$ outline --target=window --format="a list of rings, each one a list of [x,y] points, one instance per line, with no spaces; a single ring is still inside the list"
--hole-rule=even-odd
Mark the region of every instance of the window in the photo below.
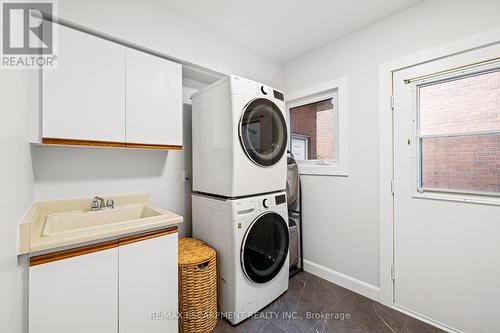
[[[418,128],[419,150],[419,182],[420,191],[427,189],[441,190],[446,191],[500,193],[500,70],[469,75],[429,84],[418,86]]]
[[[296,107],[290,109],[290,118],[292,145],[292,152],[297,160],[313,160],[335,162],[337,159],[337,150],[336,145],[338,141],[337,136],[337,119],[334,99],[328,99],[321,101]]]
[[[293,92],[287,94],[287,102],[289,125],[289,149],[294,155],[298,163],[300,174],[315,175],[348,176],[347,113],[347,86],[345,78],[340,78],[312,86],[302,90]]]

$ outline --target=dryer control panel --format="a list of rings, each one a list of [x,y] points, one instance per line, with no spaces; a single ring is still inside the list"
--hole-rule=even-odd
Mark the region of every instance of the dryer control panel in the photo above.
[[[232,75],[230,77],[233,88],[233,94],[248,94],[253,95],[256,97],[260,96],[272,100],[276,103],[280,104],[284,104],[284,93],[264,84],[247,79]]]
[[[258,86],[257,92],[258,94],[263,95],[271,99],[273,98],[278,100],[284,102],[284,94],[281,92],[265,85],[259,84],[257,82],[257,88]]]

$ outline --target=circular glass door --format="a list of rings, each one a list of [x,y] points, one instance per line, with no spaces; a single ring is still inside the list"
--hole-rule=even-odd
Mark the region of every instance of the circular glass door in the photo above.
[[[289,235],[287,223],[280,215],[270,212],[262,215],[257,218],[249,228],[242,245],[242,264],[244,272],[251,281],[258,283],[265,283],[273,279],[279,273],[285,262],[287,257],[289,242]]]
[[[278,106],[269,100],[261,98],[258,98],[249,103],[244,110],[241,118],[239,131],[241,144],[248,157],[255,163],[260,166],[271,166],[277,163],[286,151],[287,141],[287,130],[286,121],[281,111]]]

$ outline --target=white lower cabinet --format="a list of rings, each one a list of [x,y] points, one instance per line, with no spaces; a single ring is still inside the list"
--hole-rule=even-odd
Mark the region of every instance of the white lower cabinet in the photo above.
[[[178,278],[177,265],[178,237],[176,232],[157,237],[138,238],[131,240],[117,241],[114,247],[90,253],[55,260],[30,266],[29,271],[29,333],[36,333],[157,333],[178,332],[177,310],[178,306]]]
[[[177,233],[119,246],[119,333],[158,333],[177,332],[178,328],[177,315],[178,304],[177,239]]]
[[[63,259],[37,265],[29,267],[29,333],[61,333],[65,332],[78,333],[109,333],[118,331],[118,322],[116,318],[118,311],[118,247],[110,249]]]

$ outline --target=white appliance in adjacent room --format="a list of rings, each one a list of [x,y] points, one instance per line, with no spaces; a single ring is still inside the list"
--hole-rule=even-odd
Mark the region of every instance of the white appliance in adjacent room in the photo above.
[[[286,186],[286,170],[287,130],[286,112],[283,93],[257,82],[231,75],[220,80],[193,95],[192,100],[193,164],[193,191],[232,198],[284,190]]]
[[[232,324],[236,324],[268,305],[288,289],[289,269],[288,247],[289,243],[287,205],[285,192],[279,192],[271,194],[260,195],[238,199],[226,199],[197,194],[193,194],[192,198],[193,214],[193,236],[204,241],[217,250],[219,306],[222,313]]]

